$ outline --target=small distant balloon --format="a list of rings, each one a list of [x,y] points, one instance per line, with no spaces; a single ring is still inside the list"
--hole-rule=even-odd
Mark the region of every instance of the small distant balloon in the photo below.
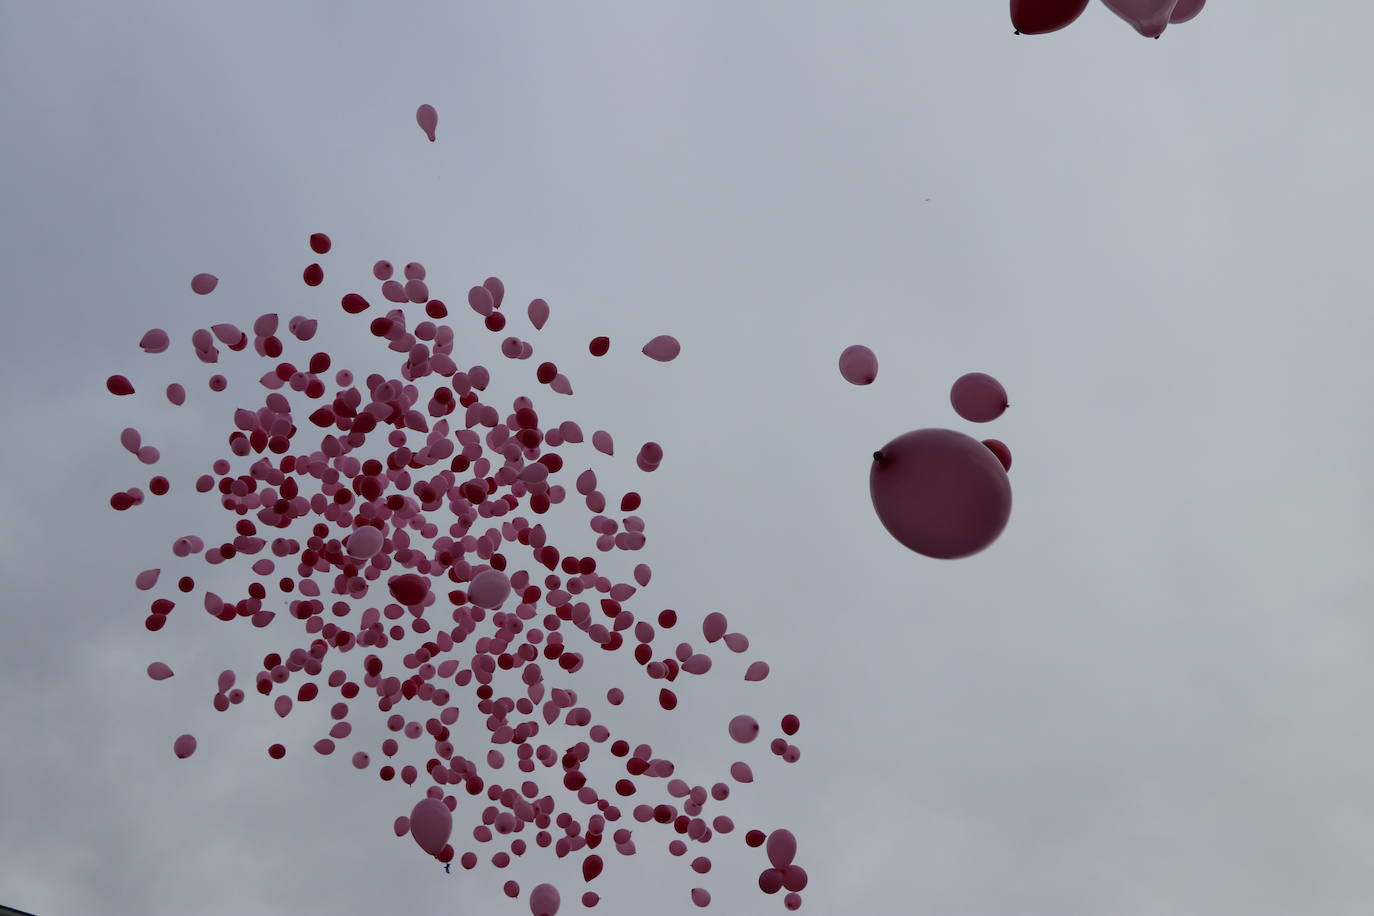
[[[184,759],[188,758],[194,754],[197,747],[197,742],[194,736],[187,734],[183,734],[174,741],[173,749],[176,756],[180,759]]]
[[[839,369],[843,378],[852,384],[861,386],[871,384],[876,378],[878,371],[877,357],[869,347],[855,344],[844,349],[839,358]]]
[[[959,417],[972,422],[988,422],[1001,416],[1008,406],[1007,394],[1003,386],[994,378],[984,373],[974,372],[965,374],[955,381],[950,392],[951,403]]]
[[[173,671],[168,665],[162,662],[153,662],[148,665],[147,673],[150,678],[158,681],[173,677]]]
[[[421,104],[416,112],[417,123],[430,141],[434,142],[436,138],[435,132],[437,127],[438,117],[436,109],[428,104]]]
[[[215,275],[207,273],[199,273],[194,276],[191,281],[191,288],[196,294],[203,295],[207,295],[215,289],[218,283],[218,279]]]

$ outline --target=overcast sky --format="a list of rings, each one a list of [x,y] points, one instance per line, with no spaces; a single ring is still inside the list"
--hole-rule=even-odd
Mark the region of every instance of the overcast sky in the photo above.
[[[1374,13],[1366,2],[1214,1],[1197,20],[1145,41],[1097,2],[1066,32],[1017,39],[996,2],[776,2],[124,4],[0,3],[0,273],[4,278],[0,680],[0,901],[45,916],[321,913],[527,914],[524,891],[547,879],[579,913],[577,863],[536,849],[510,868],[446,874],[390,826],[419,793],[309,750],[328,727],[322,703],[280,720],[258,694],[223,715],[210,708],[216,673],[230,666],[248,683],[262,655],[305,638],[285,613],[265,631],[213,621],[189,595],[160,634],[142,628],[148,601],[185,573],[221,595],[244,595],[247,567],[171,557],[176,536],[227,537],[233,518],[191,485],[225,449],[234,406],[262,402],[262,359],[224,351],[228,392],[212,394],[187,342],[193,329],[273,312],[320,316],[319,344],[361,375],[399,367],[336,303],[355,288],[376,298],[372,261],[424,262],[434,294],[456,305],[488,274],[506,281],[512,330],[566,370],[577,392],[544,408],[617,437],[616,457],[569,449],[569,471],[596,466],[605,492],[642,491],[649,545],[602,563],[620,581],[641,561],[656,571],[633,610],[678,609],[686,639],[717,609],[754,644],[684,688],[671,715],[628,657],[597,655],[570,682],[604,722],[707,786],[744,758],[759,776],[720,807],[741,829],[706,846],[716,868],[703,879],[665,851],[668,835],[637,825],[634,859],[609,854],[598,913],[691,913],[688,888],[709,887],[717,914],[782,912],[753,885],[765,858],[739,841],[744,828],[791,827],[810,875],[803,912],[965,916],[1356,916],[1374,900],[1374,600],[1369,375]],[[869,453],[902,431],[942,425],[1009,443],[1016,506],[1003,538],[978,557],[947,563],[911,554],[883,531],[868,500]],[[464,307],[456,309],[459,362],[490,365],[499,405],[536,386]],[[1013,409],[982,428],[960,421],[948,406],[949,383],[968,370],[1001,378]],[[116,514],[107,499],[152,473],[118,446],[126,425],[160,448],[174,494]],[[882,371],[867,389],[842,382],[835,359],[852,342],[873,346]],[[799,713],[801,762],[787,766],[766,749],[782,712]],[[575,498],[549,522],[568,549],[595,552]],[[314,231],[334,236],[322,288],[300,284]],[[764,740],[742,748],[724,730],[738,711],[760,718]],[[683,342],[675,363],[651,363],[638,347],[662,332]],[[667,454],[652,476],[634,469],[635,447],[652,438]],[[382,727],[360,706],[352,749],[375,748]],[[175,346],[157,358],[136,348],[148,327],[167,328]],[[439,143],[427,143],[413,121],[420,102],[439,109]],[[554,318],[536,334],[520,316],[533,296],[549,300]],[[463,802],[454,841],[466,850],[481,806]],[[102,386],[113,371],[133,378],[140,395],[116,400]],[[222,277],[213,296],[193,297],[187,281],[202,270]],[[741,681],[754,657],[774,666],[765,684]],[[170,753],[182,731],[201,740],[189,761]],[[596,700],[613,683],[631,696],[617,711]],[[159,396],[170,380],[191,390],[181,409]],[[157,591],[137,592],[133,576],[161,566]],[[600,333],[614,342],[603,361],[584,349]],[[156,684],[143,671],[157,659],[177,674]]]

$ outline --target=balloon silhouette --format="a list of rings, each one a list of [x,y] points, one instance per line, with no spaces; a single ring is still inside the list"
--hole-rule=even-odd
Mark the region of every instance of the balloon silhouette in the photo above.
[[[1006,391],[997,380],[983,373],[968,373],[956,380],[951,389],[950,398],[952,405],[959,416],[971,422],[987,422],[999,418],[1008,405]]]
[[[1088,0],[1011,0],[1010,7],[1011,20],[1016,31],[1022,34],[1042,34],[1052,32],[1068,26],[1081,16],[1088,4]]]
[[[1003,466],[1004,470],[1009,471],[1011,467],[1012,459],[1010,450],[1002,441],[995,439],[985,439],[982,443],[995,454]]]
[[[417,123],[425,134],[429,141],[434,142],[436,138],[435,134],[438,118],[436,109],[432,105],[424,104],[417,109],[416,116]]]
[[[1104,4],[1117,15],[1129,23],[1143,36],[1151,38],[1158,38],[1167,26],[1178,0],[1101,0]]]
[[[971,556],[991,545],[1004,530],[1010,515],[1012,496],[1009,480],[998,458],[981,442],[956,431],[944,429],[922,429],[903,434],[876,451],[870,473],[870,490],[874,507],[882,524],[899,543],[922,555],[938,559],[954,559]]]

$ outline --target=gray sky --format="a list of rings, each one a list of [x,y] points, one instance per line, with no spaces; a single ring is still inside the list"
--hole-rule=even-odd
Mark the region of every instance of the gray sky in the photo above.
[[[1374,692],[1368,384],[1369,286],[1374,11],[1359,1],[1212,3],[1196,21],[1146,41],[1097,3],[1067,32],[1015,39],[1003,3],[519,3],[310,4],[46,3],[0,5],[4,315],[1,571],[6,591],[0,640],[0,901],[47,916],[267,913],[526,913],[499,885],[553,880],[575,913],[576,861],[534,851],[510,869],[447,875],[389,826],[417,794],[308,749],[326,729],[324,707],[277,718],[258,695],[224,715],[210,709],[215,676],[301,639],[285,615],[265,631],[220,624],[184,600],[165,631],[147,634],[134,574],[155,565],[227,596],[246,587],[247,569],[172,559],[176,536],[227,531],[233,518],[190,487],[224,446],[233,407],[261,398],[264,360],[225,352],[230,391],[212,395],[186,341],[195,328],[270,312],[321,316],[320,344],[360,374],[397,368],[336,305],[378,258],[426,263],[434,294],[460,306],[467,287],[494,273],[506,280],[509,312],[542,295],[554,310],[543,333],[511,325],[569,373],[578,394],[557,409],[617,437],[616,458],[576,451],[573,472],[593,458],[606,492],[643,491],[649,547],[607,560],[620,579],[640,560],[656,570],[635,609],[678,608],[687,634],[717,609],[754,644],[684,690],[671,717],[627,658],[594,657],[573,682],[585,700],[620,682],[631,701],[602,720],[709,785],[739,758],[760,777],[721,808],[743,828],[791,826],[811,877],[803,912],[961,916],[1354,916],[1374,897]],[[983,555],[949,564],[912,555],[884,533],[867,499],[868,454],[894,435],[943,425],[1008,442],[1016,503],[1007,533]],[[636,825],[637,856],[609,855],[598,913],[693,913],[687,888],[708,886],[718,914],[782,911],[752,885],[764,858],[733,835],[709,844],[716,869],[703,879],[665,852],[666,835]],[[176,495],[119,515],[105,501],[150,473],[117,445],[126,425],[160,448]],[[975,369],[1001,378],[1014,407],[993,425],[970,427],[948,408],[949,383]],[[503,403],[533,386],[459,307],[459,361],[490,365]],[[837,353],[859,341],[878,351],[879,382],[861,390],[838,378]],[[802,761],[789,767],[767,753],[779,714],[800,713]],[[321,289],[300,285],[311,231],[334,236]],[[743,710],[764,722],[764,740],[743,748],[726,738],[725,721]],[[662,366],[636,352],[658,333],[678,335],[684,355]],[[654,438],[667,452],[655,475],[634,469],[635,446]],[[412,117],[422,101],[438,107],[440,143],[425,143]],[[135,345],[155,325],[173,333],[173,351],[146,357]],[[573,502],[563,507],[563,543],[592,542]],[[133,377],[140,396],[115,400],[102,390],[112,371]],[[215,295],[192,297],[188,277],[204,269],[222,277]],[[201,739],[195,758],[176,761],[169,745],[184,730]],[[774,665],[762,686],[739,679],[754,656]],[[192,391],[180,410],[157,394],[174,379]],[[584,342],[604,332],[612,355],[593,361]],[[356,749],[380,727],[360,707]],[[178,672],[157,684],[143,674],[152,659]],[[465,839],[479,808],[466,802],[455,835]]]

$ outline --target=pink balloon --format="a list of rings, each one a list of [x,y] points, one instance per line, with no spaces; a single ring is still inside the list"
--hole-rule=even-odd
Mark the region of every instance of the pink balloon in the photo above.
[[[802,900],[799,894],[794,892],[790,892],[784,896],[784,908],[791,912],[800,909]]]
[[[855,344],[844,349],[839,358],[839,370],[844,379],[854,385],[869,385],[876,379],[878,364],[876,356],[868,347]]]
[[[649,341],[641,350],[644,354],[657,361],[666,362],[675,359],[680,353],[681,348],[679,342],[673,337],[669,335],[661,335]]]
[[[137,589],[146,591],[154,587],[158,580],[160,573],[160,568],[155,568],[142,571],[136,576],[135,583]]]
[[[1012,494],[1006,472],[994,454],[980,442],[959,432],[943,429],[921,429],[898,436],[875,453],[870,475],[870,495],[880,521],[893,537],[909,549],[932,558],[953,559],[971,556],[992,544],[1003,531],[1011,514]]]
[[[493,609],[500,607],[513,590],[509,579],[503,572],[493,569],[489,569],[478,573],[467,586],[468,600],[480,608]]]
[[[740,714],[731,719],[728,729],[731,738],[740,743],[749,743],[757,738],[760,728],[758,722],[751,716]]]
[[[536,298],[530,302],[527,310],[527,314],[531,324],[536,330],[542,329],[549,317],[550,311],[548,303],[543,298]]]
[[[1104,5],[1130,24],[1143,36],[1151,38],[1158,38],[1167,26],[1178,0],[1103,0]]]
[[[741,761],[737,761],[731,765],[730,770],[731,777],[742,784],[752,783],[753,779],[752,769],[745,763]]]
[[[997,380],[986,374],[974,372],[966,374],[957,379],[951,389],[950,398],[952,406],[960,417],[971,422],[986,422],[999,418],[1008,406],[1006,391]]]
[[[725,634],[728,627],[727,617],[718,612],[711,612],[704,618],[702,627],[704,636],[708,643],[712,643],[722,638]]]
[[[154,680],[163,680],[172,677],[174,673],[170,667],[162,662],[153,662],[148,665],[147,669],[147,673],[150,678]]]
[[[216,287],[219,279],[214,275],[207,273],[199,273],[194,276],[191,281],[191,289],[197,294],[202,295],[206,295],[213,291]]]
[[[154,328],[144,334],[139,345],[145,352],[156,354],[166,351],[170,344],[169,336],[165,330]]]
[[[699,907],[708,907],[711,901],[711,896],[709,892],[702,888],[694,888],[690,891],[692,902]]]
[[[167,386],[166,395],[169,402],[177,406],[181,406],[185,401],[185,389],[180,383],[172,383]]]
[[[452,830],[452,815],[447,806],[439,799],[428,797],[415,804],[410,817],[410,832],[421,849],[431,855],[438,855],[447,843]]]
[[[745,681],[755,682],[765,680],[770,671],[769,665],[765,662],[761,661],[755,661],[747,668],[744,678]]]
[[[176,756],[181,759],[186,759],[193,755],[197,747],[197,742],[194,736],[187,734],[183,734],[176,739],[174,743],[173,749]]]
[[[408,817],[404,816],[400,816],[395,819],[393,826],[394,833],[398,837],[403,837],[409,832],[410,826],[410,821]]]
[[[781,870],[792,864],[797,848],[797,843],[794,835],[788,829],[779,829],[774,831],[769,835],[766,846],[766,850],[770,863],[776,868]]]
[[[728,633],[723,636],[724,642],[729,650],[736,653],[742,653],[748,650],[749,644],[748,638],[743,633]]]
[[[540,884],[535,887],[531,893],[529,905],[532,916],[556,916],[560,906],[560,896],[556,888],[549,884]]]
[[[1171,24],[1179,24],[1189,21],[1197,16],[1202,10],[1207,0],[1178,0],[1169,20]]]
[[[347,540],[347,550],[351,556],[362,559],[366,559],[375,556],[383,546],[384,536],[381,530],[371,525],[367,525],[354,530]]]
[[[416,119],[418,124],[432,143],[436,138],[435,134],[438,118],[436,109],[432,106],[427,104],[423,104],[416,110]]]

